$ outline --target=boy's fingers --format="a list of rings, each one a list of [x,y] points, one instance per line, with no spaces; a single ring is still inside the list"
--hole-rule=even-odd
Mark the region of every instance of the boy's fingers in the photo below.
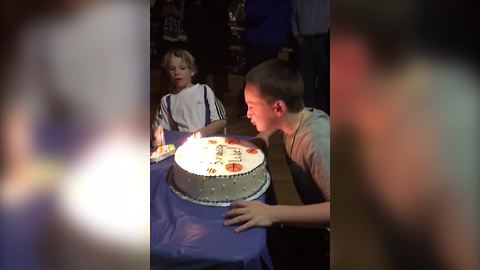
[[[239,215],[247,213],[245,208],[235,208],[231,210],[230,210],[223,214],[223,217],[226,218],[230,218],[235,217]]]
[[[230,219],[224,222],[224,226],[228,226],[236,224],[245,222],[251,219],[250,216],[246,215],[241,215],[231,219]]]
[[[251,220],[236,228],[235,231],[236,232],[238,233],[249,229],[255,226],[255,223],[253,219],[251,219]]]

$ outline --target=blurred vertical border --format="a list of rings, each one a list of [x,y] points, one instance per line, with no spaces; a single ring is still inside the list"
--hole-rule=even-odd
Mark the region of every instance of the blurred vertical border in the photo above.
[[[0,146],[0,258],[2,269],[149,269],[149,106],[149,1],[79,0],[19,0],[0,3]]]
[[[331,148],[332,194],[332,269],[478,269],[479,239],[478,229],[479,197],[479,85],[479,35],[477,10],[474,1],[395,1],[338,0],[331,3],[332,24],[331,47],[332,144]]]

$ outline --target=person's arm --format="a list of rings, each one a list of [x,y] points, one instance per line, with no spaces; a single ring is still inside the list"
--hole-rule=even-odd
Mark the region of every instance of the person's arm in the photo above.
[[[171,117],[169,111],[168,113],[168,108],[166,99],[167,95],[161,98],[160,110],[156,113],[155,118],[155,124],[154,128],[159,127],[157,126],[161,125],[163,129],[170,130],[172,130],[169,119]]]
[[[164,135],[164,131],[162,127],[163,126],[158,126],[153,129],[152,136],[154,138],[152,138],[154,146],[163,145],[165,144]]]
[[[329,122],[324,120],[320,129],[310,135],[310,138],[306,141],[311,143],[304,147],[303,158],[302,158],[306,163],[314,182],[323,195],[324,199],[328,201],[330,200],[330,135]]]
[[[299,35],[298,31],[297,14],[297,5],[296,0],[292,0],[291,2],[292,8],[292,35],[295,37]]]
[[[210,113],[210,117],[211,123],[202,128],[198,129],[193,133],[200,132],[204,136],[212,135],[218,133],[223,133],[224,129],[227,124],[227,117],[225,109],[223,105],[219,99],[217,99],[212,89],[206,85],[204,86],[207,92],[206,91],[209,109]]]
[[[223,131],[227,124],[227,120],[225,119],[219,119],[221,120],[216,120],[212,122],[206,126],[195,131],[193,132],[195,133],[200,132],[202,136],[203,137],[219,133],[223,133]]]
[[[292,11],[293,9],[292,16],[292,35],[297,43],[298,45],[302,44],[303,40],[303,39],[300,35],[299,31],[298,18],[298,6],[297,0],[292,0]]]
[[[235,229],[235,232],[241,232],[253,227],[267,227],[278,224],[284,224],[298,227],[317,228],[328,227],[330,220],[330,202],[298,206],[276,205],[271,205],[265,204],[259,201],[235,201],[230,206],[231,210],[230,210],[224,214],[224,218],[229,219],[223,223],[227,226],[238,224],[242,224]]]

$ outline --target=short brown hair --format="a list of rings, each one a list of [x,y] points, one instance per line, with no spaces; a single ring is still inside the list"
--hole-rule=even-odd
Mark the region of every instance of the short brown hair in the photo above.
[[[246,83],[252,84],[258,86],[262,96],[266,98],[268,102],[273,102],[276,100],[281,100],[285,102],[289,111],[294,112],[299,112],[304,108],[303,93],[304,84],[301,76],[297,70],[289,62],[279,59],[273,59],[264,62],[251,69],[246,76]]]
[[[186,50],[182,49],[172,49],[165,54],[162,60],[162,67],[167,70],[168,65],[171,60],[172,57],[176,57],[180,58],[186,63],[188,68],[194,72],[198,71],[197,70],[194,57]]]

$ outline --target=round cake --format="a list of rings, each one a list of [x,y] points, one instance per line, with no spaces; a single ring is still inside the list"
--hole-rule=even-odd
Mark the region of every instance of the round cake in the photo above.
[[[190,139],[178,148],[175,154],[173,165],[172,175],[173,185],[176,191],[180,192],[185,198],[198,203],[208,205],[227,205],[234,200],[245,199],[249,200],[254,199],[261,195],[267,188],[270,182],[269,174],[266,169],[266,163],[264,154],[260,150],[248,142],[228,137],[205,137],[201,138]]]

